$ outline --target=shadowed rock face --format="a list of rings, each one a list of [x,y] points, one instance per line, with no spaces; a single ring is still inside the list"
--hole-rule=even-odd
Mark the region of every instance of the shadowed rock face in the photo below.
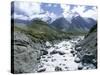
[[[32,43],[31,37],[23,33],[19,32],[14,32],[14,73],[28,73],[35,72],[37,70],[39,61],[38,58],[39,58],[41,54],[40,50],[37,49],[41,47],[37,44],[33,42]]]
[[[84,66],[84,63],[91,64],[93,64],[97,69],[97,28],[96,27],[98,26],[94,26],[90,31],[83,41],[81,42],[79,48],[81,48],[81,49],[78,53],[79,58],[80,57],[83,64]],[[77,48],[78,50],[78,47]]]

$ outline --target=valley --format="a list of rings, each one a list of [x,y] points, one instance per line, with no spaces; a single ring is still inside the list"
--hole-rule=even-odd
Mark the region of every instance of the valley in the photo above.
[[[97,52],[96,54],[97,48],[97,43],[96,45],[97,36],[96,38],[97,32],[96,25],[93,26],[90,31],[86,33],[76,32],[71,33],[67,32],[64,32],[57,29],[53,28],[47,24],[47,23],[40,20],[35,20],[31,22],[30,25],[24,25],[22,26],[15,24],[14,29],[14,61],[14,72],[17,73],[21,73],[38,72],[42,72],[59,71],[64,71],[81,70],[96,69],[97,67],[97,56],[96,58]]]

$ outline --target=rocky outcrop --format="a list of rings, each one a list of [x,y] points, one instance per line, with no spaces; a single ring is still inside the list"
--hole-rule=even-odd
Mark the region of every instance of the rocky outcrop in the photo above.
[[[76,45],[76,51],[78,52],[78,56],[81,60],[84,66],[84,64],[92,64],[96,67],[94,68],[97,68],[97,30],[95,25],[90,31],[86,37],[85,37],[83,41],[80,41],[82,42],[78,44],[80,45]],[[94,27],[95,27],[95,28],[94,29]]]
[[[37,43],[34,43],[31,38],[31,36],[26,34],[22,32],[17,31],[15,32],[14,33],[14,73],[27,73],[36,72],[38,68],[38,63],[41,61],[39,59],[42,54],[41,50],[40,52],[41,48],[41,44]]]

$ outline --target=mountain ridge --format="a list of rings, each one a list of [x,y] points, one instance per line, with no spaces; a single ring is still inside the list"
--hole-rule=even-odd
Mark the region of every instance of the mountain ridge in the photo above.
[[[85,21],[83,17],[79,16],[74,17],[71,21],[71,23],[69,22],[64,18],[60,18],[55,20],[51,25],[52,26],[61,30],[61,32],[64,28],[65,32],[76,32],[74,31],[79,32],[85,32],[83,31],[88,32],[91,27],[96,24],[96,21],[90,18],[87,19],[91,22],[89,22]]]
[[[25,23],[25,25],[29,25],[35,20],[40,20],[44,22],[45,23],[47,23],[47,25],[59,31],[70,33],[87,33],[92,26],[96,24],[96,21],[91,18],[84,18],[80,16],[76,16],[72,18],[71,23],[65,18],[63,17],[58,18],[51,23],[47,21],[47,22],[44,21],[38,18],[32,19],[31,21],[27,20],[21,20],[15,19],[14,21],[15,23],[19,23],[21,25],[22,23],[23,27]]]

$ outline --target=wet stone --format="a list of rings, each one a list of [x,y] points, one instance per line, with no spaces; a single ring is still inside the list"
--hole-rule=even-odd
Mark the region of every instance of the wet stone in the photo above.
[[[46,62],[48,62],[48,60],[43,60]]]
[[[55,66],[55,71],[62,71],[62,68],[61,68],[57,66],[56,68]]]
[[[64,59],[64,61],[67,61],[67,59]]]
[[[68,50],[67,48],[66,50]]]
[[[59,49],[60,48],[56,46],[55,49]]]
[[[80,47],[76,47],[75,50],[77,51],[81,51],[83,49]]]
[[[65,67],[65,69],[68,69],[68,67]]]
[[[51,59],[52,62],[56,61],[56,59]]]
[[[84,55],[82,59],[82,63],[93,63],[93,61],[92,61],[95,57],[92,55]]]
[[[44,65],[40,65],[39,68],[42,68],[43,66]]]
[[[66,64],[63,64],[64,67]]]
[[[58,64],[61,66],[63,64]]]
[[[43,58],[45,58],[45,56],[40,57]]]
[[[74,58],[75,54],[73,54],[73,56]]]
[[[48,53],[48,51],[44,50],[42,50],[43,55],[47,55]]]
[[[47,58],[51,58],[49,55]]]
[[[40,60],[41,58],[42,57],[38,57],[37,60]]]
[[[73,50],[69,52],[73,54],[75,52]]]
[[[74,61],[74,62],[79,63],[80,63],[81,59],[80,61],[80,58],[76,57]]]
[[[58,52],[54,50],[55,51],[50,52],[51,55],[55,54],[59,53]]]
[[[42,69],[41,69],[38,71],[36,72],[42,72],[46,71],[46,68]]]
[[[62,52],[59,52],[59,55],[64,55],[66,53]]]
[[[82,64],[81,66],[80,64],[78,67],[78,70],[82,70],[83,68]]]

